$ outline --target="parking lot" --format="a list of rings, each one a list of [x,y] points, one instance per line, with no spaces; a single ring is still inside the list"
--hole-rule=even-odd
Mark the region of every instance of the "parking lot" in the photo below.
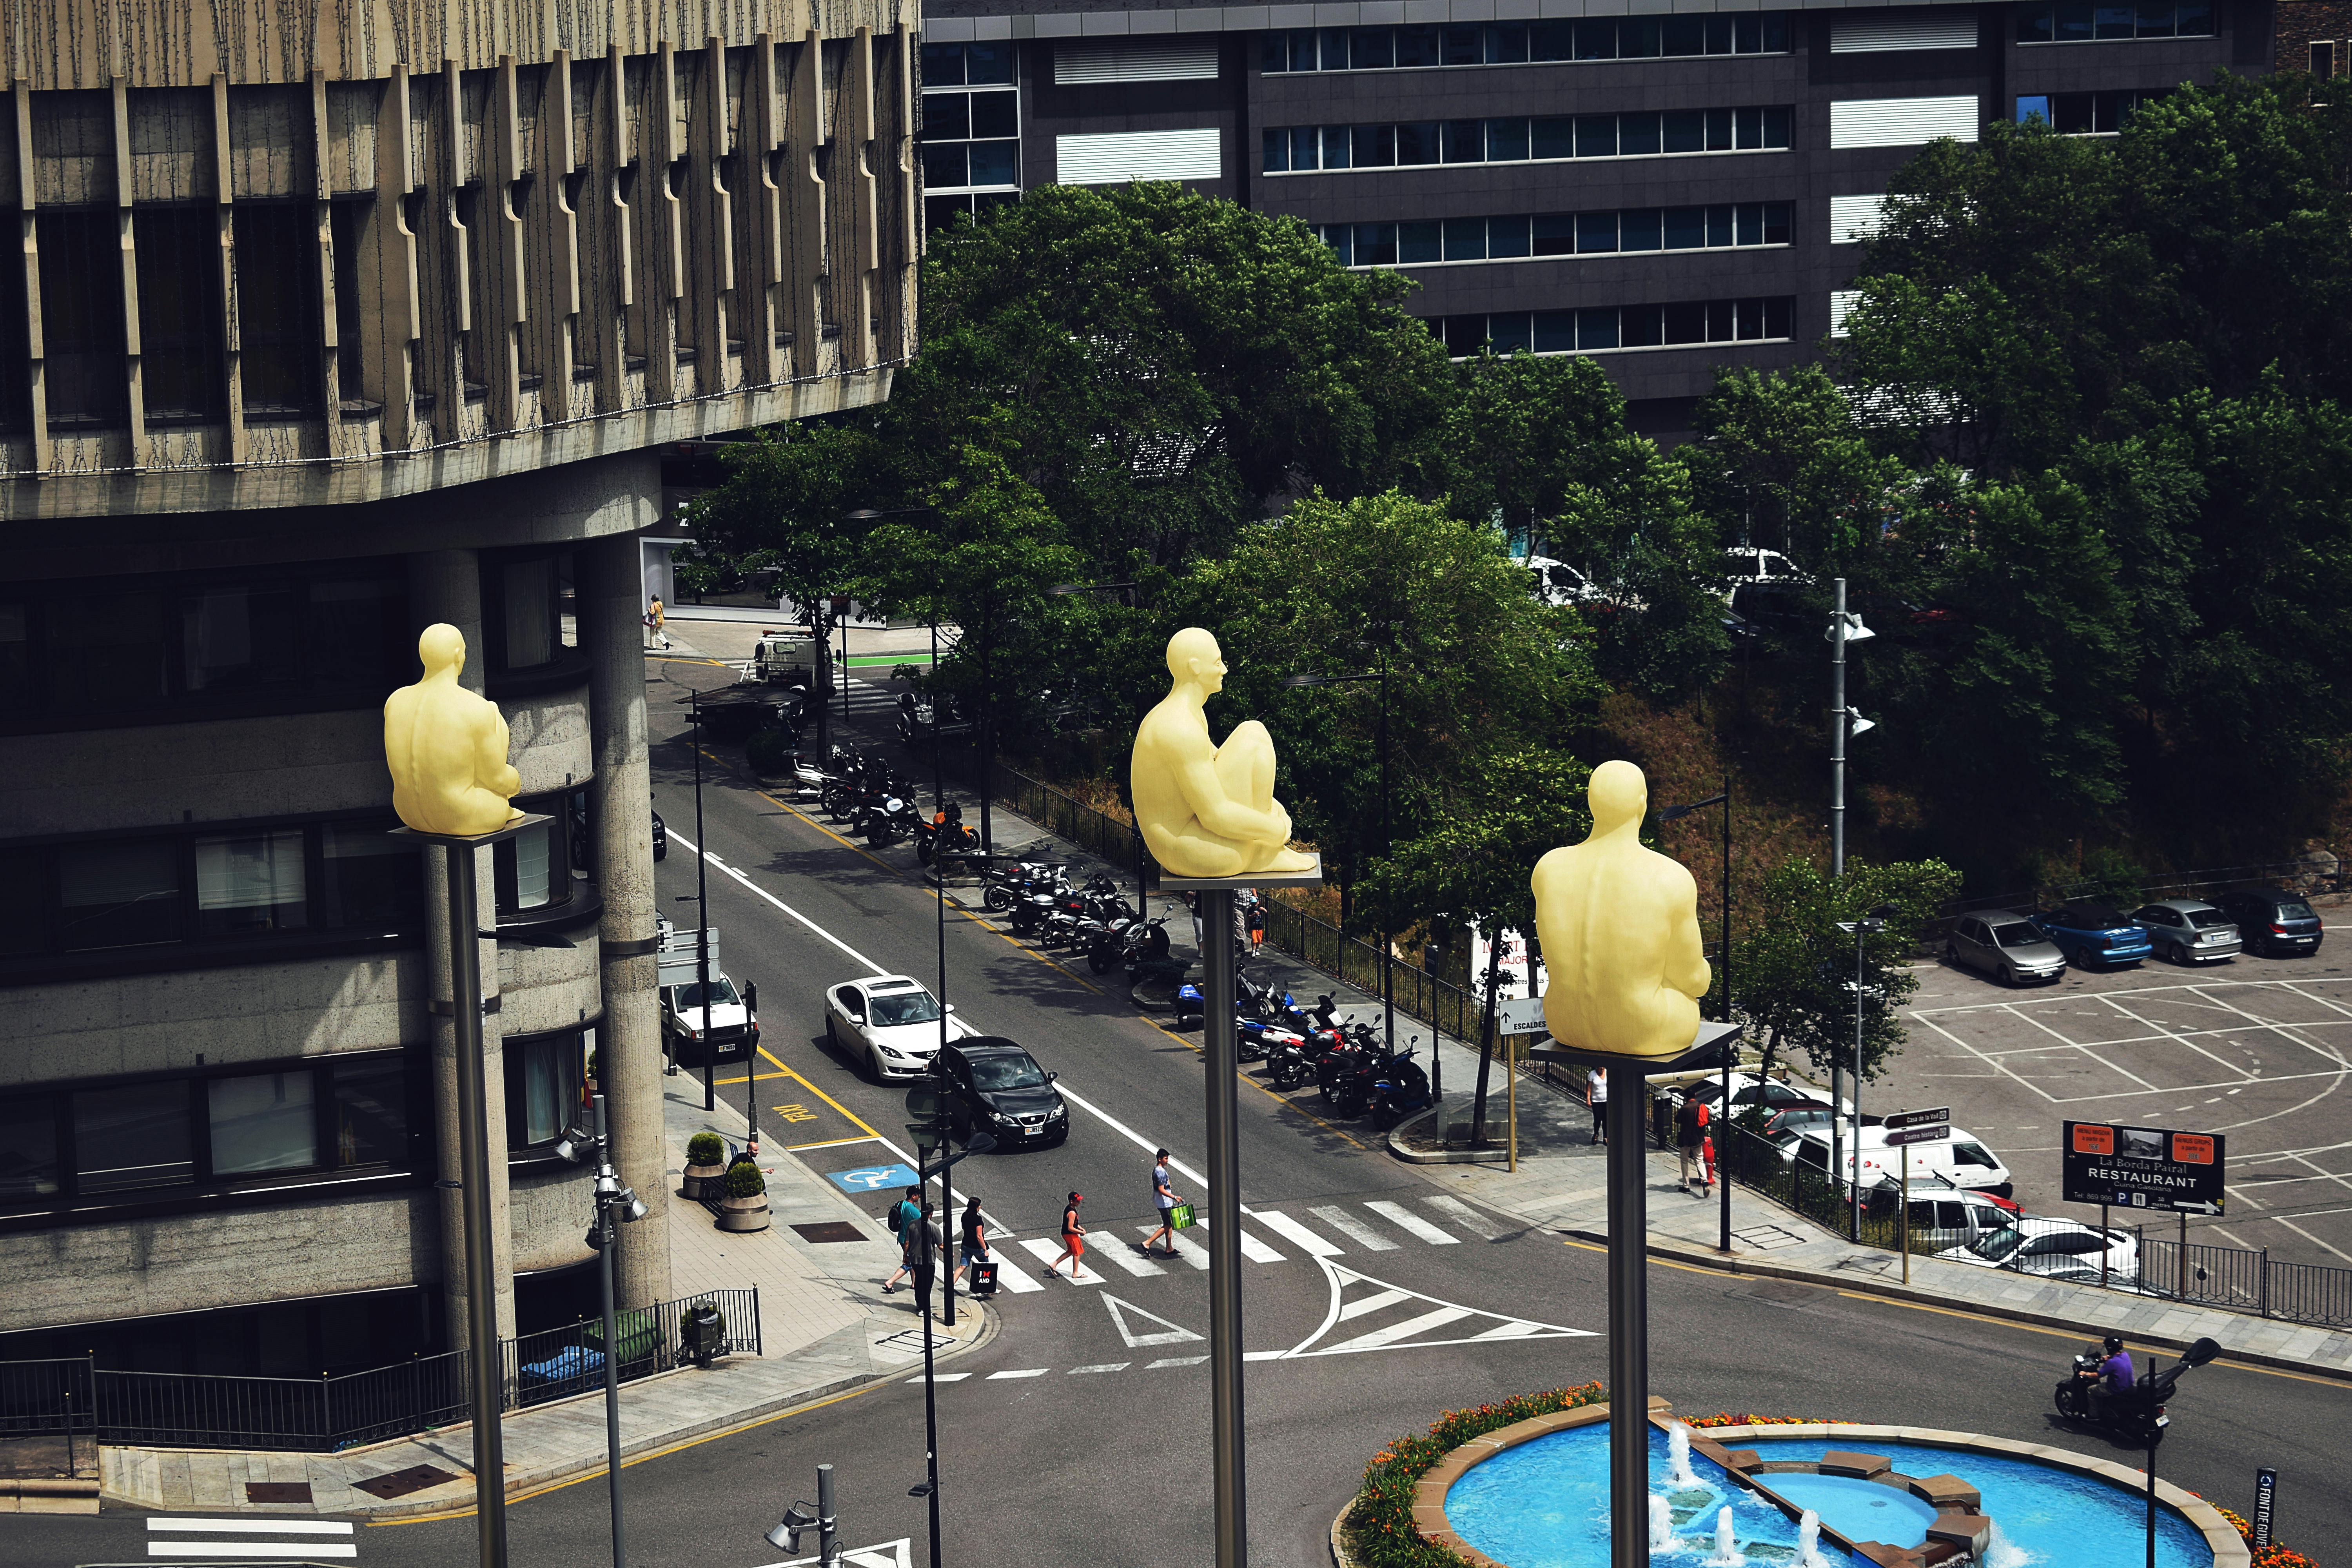
[[[2060,1202],[2060,1126],[2066,1120],[2112,1121],[2226,1135],[2227,1213],[2219,1218],[2191,1216],[2191,1239],[2270,1249],[2276,1259],[2352,1267],[2352,963],[2339,910],[2328,909],[2331,942],[2309,959],[2242,957],[2196,972],[2153,962],[2103,974],[2071,969],[2053,985],[2016,991],[1940,962],[1918,965],[1919,988],[1906,1014],[1909,1041],[1888,1076],[1866,1089],[1866,1113],[1950,1105],[1953,1122],[1978,1134],[2014,1172],[2017,1197],[2029,1212],[2095,1219],[2097,1211]],[[2170,1232],[2173,1218],[2142,1215]]]

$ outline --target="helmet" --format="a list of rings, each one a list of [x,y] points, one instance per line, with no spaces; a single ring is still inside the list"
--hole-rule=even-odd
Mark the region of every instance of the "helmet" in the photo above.
[[[2121,1335],[2108,1334],[2104,1341],[2104,1348],[2110,1355],[2123,1351],[2125,1342]]]

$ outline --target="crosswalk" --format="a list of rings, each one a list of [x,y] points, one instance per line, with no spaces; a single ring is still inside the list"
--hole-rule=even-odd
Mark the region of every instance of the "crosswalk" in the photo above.
[[[203,1560],[212,1563],[255,1563],[355,1559],[358,1553],[350,1521],[286,1518],[153,1517],[148,1520],[147,1557],[152,1560]]]
[[[1298,1259],[1321,1262],[1355,1254],[1392,1252],[1413,1245],[1456,1246],[1467,1239],[1494,1241],[1509,1234],[1507,1227],[1472,1205],[1445,1194],[1419,1199],[1425,1214],[1395,1200],[1370,1200],[1352,1205],[1318,1205],[1296,1213],[1263,1205],[1244,1211],[1238,1246],[1245,1261],[1277,1266]],[[1174,1258],[1161,1256],[1157,1243],[1149,1256],[1114,1234],[1095,1232],[1073,1281],[1066,1260],[1060,1268],[1061,1282],[1083,1288],[1105,1284],[1104,1268],[1138,1279],[1163,1276],[1182,1268],[1207,1271],[1211,1258],[1201,1240],[1210,1226],[1204,1215],[1192,1231],[1172,1233]],[[1048,1274],[1063,1250],[1058,1237],[1024,1237],[993,1249],[1000,1291],[1016,1295],[1043,1291],[1046,1283],[1010,1255],[1015,1249],[1029,1256]],[[1130,1227],[1138,1237],[1150,1238],[1159,1227],[1140,1223]]]

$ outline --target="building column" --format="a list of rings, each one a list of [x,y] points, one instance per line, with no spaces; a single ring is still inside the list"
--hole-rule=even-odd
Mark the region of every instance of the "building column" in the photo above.
[[[431,1029],[433,1039],[443,1303],[450,1349],[468,1348],[468,1280],[466,1268],[458,1105],[458,1060],[452,1005],[446,871],[441,853],[424,853]],[[471,1000],[490,1005],[483,1017],[484,1119],[488,1141],[488,1162],[497,1314],[501,1338],[515,1335],[515,1317],[501,1021],[496,1006],[499,993],[497,942],[480,942],[481,998]],[[459,628],[468,650],[460,682],[478,694],[484,690],[482,617],[478,552],[461,549],[409,557],[408,582],[413,632],[443,621]],[[496,902],[491,854],[477,851],[477,902],[484,922],[494,923]]]
[[[643,626],[644,600],[638,538],[626,533],[583,545],[578,553],[579,633],[590,660],[592,733],[595,760],[591,811],[604,911],[599,930],[604,1022],[597,1036],[614,1163],[622,1178],[648,1206],[647,1215],[621,1232],[615,1279],[622,1304],[638,1308],[672,1298],[669,1238],[671,1189],[666,1142],[662,1042],[656,997],[656,918]]]

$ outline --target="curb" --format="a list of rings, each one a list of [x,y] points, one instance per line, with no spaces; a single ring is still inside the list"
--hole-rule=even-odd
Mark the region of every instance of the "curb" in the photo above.
[[[0,1513],[25,1513],[96,1515],[100,1510],[100,1483],[93,1479],[0,1479]]]
[[[1409,1148],[1402,1142],[1403,1134],[1410,1129],[1436,1116],[1442,1107],[1434,1107],[1392,1129],[1387,1135],[1389,1152],[1396,1158],[1412,1164],[1502,1163],[1507,1160],[1507,1152],[1501,1150],[1480,1151],[1460,1150],[1421,1151]]]
[[[1906,1303],[1966,1312],[2074,1332],[2085,1331],[2080,1320],[2006,1304],[1959,1300],[1921,1288],[1890,1284],[1873,1279],[1852,1279],[1827,1277],[1822,1271],[1775,1264],[1745,1258],[1727,1258],[1711,1249],[1683,1247],[1652,1237],[1645,1249],[1653,1257],[1728,1274],[1780,1279]],[[2238,1350],[2224,1346],[2221,1360],[2352,1384],[2352,1371],[2260,1352]],[[2164,1335],[2135,1331],[2130,1337],[2140,1343],[2179,1353],[2188,1349],[2188,1342]],[[1607,1234],[1578,1228],[1558,1233],[1602,1247],[1610,1245]]]

